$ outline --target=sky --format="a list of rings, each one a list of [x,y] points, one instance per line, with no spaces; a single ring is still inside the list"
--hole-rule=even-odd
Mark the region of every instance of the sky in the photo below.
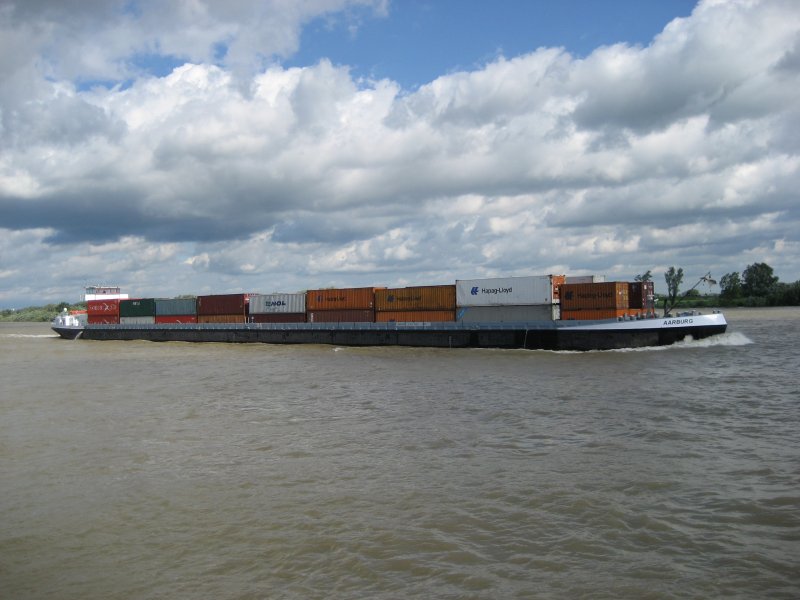
[[[292,292],[321,287],[430,285],[465,279],[549,274],[596,274],[624,281],[650,270],[660,291],[669,266],[684,268],[686,289],[709,271],[714,279],[764,261],[784,283],[800,280],[800,4],[794,0],[613,1],[449,0],[0,0],[0,309],[78,300],[86,284],[119,285],[133,297],[240,292]]]

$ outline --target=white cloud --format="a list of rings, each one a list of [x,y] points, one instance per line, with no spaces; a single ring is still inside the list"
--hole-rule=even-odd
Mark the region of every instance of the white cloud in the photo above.
[[[125,4],[105,3],[72,12],[42,1],[38,10],[0,7],[0,50],[19,44],[15,59],[0,53],[0,205],[5,235],[25,240],[15,248],[3,244],[0,265],[9,298],[35,293],[15,268],[53,279],[53,298],[75,293],[80,279],[108,278],[156,295],[237,289],[273,291],[330,285],[433,283],[466,277],[559,271],[612,273],[628,277],[659,265],[681,264],[686,271],[741,270],[755,256],[770,256],[783,280],[800,278],[797,256],[798,202],[797,90],[800,13],[792,2],[703,2],[690,17],[673,21],[648,47],[608,46],[580,60],[559,49],[545,49],[441,77],[409,93],[391,81],[355,81],[347,68],[325,61],[299,68],[283,68],[273,60],[296,49],[302,25],[315,17],[347,14],[346,8],[363,4],[383,15],[385,3],[327,1],[269,4],[245,2],[135,3],[133,11],[119,10]],[[143,51],[186,59],[166,76],[141,75],[135,59]],[[123,85],[86,89],[79,82],[90,78],[132,79]]]

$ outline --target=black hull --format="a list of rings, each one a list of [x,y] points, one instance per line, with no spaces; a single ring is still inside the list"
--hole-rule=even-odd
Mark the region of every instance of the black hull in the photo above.
[[[695,340],[724,333],[727,328],[725,322],[706,325],[693,325],[663,328],[658,326],[658,320],[642,321],[642,326],[620,326],[615,321],[589,330],[575,327],[573,322],[568,324],[544,323],[484,325],[471,327],[448,324],[441,326],[430,324],[416,326],[364,324],[310,325],[281,326],[249,324],[209,325],[157,325],[143,326],[107,325],[86,327],[80,337],[87,340],[126,340],[288,344],[319,344],[339,346],[399,346],[414,347],[535,349],[588,351],[668,345],[690,336]]]

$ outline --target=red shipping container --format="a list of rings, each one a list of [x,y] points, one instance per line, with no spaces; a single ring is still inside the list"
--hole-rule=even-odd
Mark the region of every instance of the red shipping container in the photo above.
[[[560,302],[562,310],[603,309],[627,309],[629,305],[628,282],[603,282],[605,283],[567,284],[560,286]]]
[[[307,322],[312,323],[359,322],[374,322],[375,318],[375,314],[374,310],[358,309],[346,309],[344,310],[327,310],[307,311]]]
[[[155,324],[166,324],[197,323],[197,315],[164,315],[158,316],[158,314],[155,318]]]
[[[629,282],[629,304],[630,308],[636,308],[653,309],[655,300],[654,287],[654,282],[649,281],[645,282]]]
[[[197,315],[245,315],[247,312],[248,298],[248,294],[239,293],[237,294],[209,295],[197,297]]]
[[[96,315],[88,314],[87,319],[87,324],[119,324],[119,315]]]
[[[120,299],[105,299],[103,300],[91,300],[87,301],[87,314],[91,316],[119,316],[119,309]]]
[[[302,323],[306,322],[306,313],[260,313],[256,314],[250,315],[249,320],[253,323]]]
[[[642,317],[644,311],[637,309],[589,309],[567,310],[561,308],[561,320],[591,320],[618,319],[627,317],[634,318],[641,315]]]

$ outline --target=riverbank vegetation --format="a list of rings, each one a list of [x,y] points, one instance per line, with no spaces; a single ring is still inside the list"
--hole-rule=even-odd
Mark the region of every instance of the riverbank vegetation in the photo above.
[[[49,322],[59,313],[65,308],[68,310],[86,310],[86,303],[71,304],[63,302],[56,304],[50,304],[42,306],[30,307],[19,309],[7,309],[0,311],[0,322]]]

